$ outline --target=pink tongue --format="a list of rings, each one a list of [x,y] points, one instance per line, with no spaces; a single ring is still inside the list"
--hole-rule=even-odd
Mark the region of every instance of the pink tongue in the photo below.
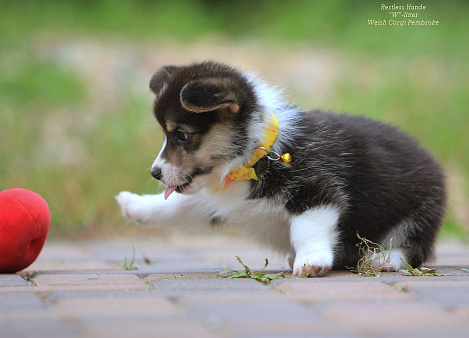
[[[165,191],[164,193],[164,197],[165,201],[176,189],[176,186],[170,187],[172,186],[168,186]]]

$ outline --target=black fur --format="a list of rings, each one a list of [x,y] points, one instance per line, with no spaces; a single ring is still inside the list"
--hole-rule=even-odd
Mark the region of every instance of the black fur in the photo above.
[[[445,189],[443,175],[441,169],[428,152],[421,148],[418,143],[395,128],[362,117],[314,112],[302,113],[298,123],[299,133],[293,135],[292,146],[283,150],[291,153],[293,160],[290,165],[274,162],[264,159],[257,164],[256,169],[259,173],[260,181],[252,181],[253,193],[251,197],[256,198],[278,195],[288,196],[286,207],[293,214],[299,214],[313,207],[328,204],[338,205],[344,213],[339,224],[341,243],[337,249],[334,267],[354,266],[358,260],[357,239],[357,231],[363,237],[378,243],[384,240],[388,233],[407,220],[411,225],[405,240],[401,246],[406,252],[409,262],[413,266],[419,266],[431,256],[435,239],[443,217],[445,206]]]

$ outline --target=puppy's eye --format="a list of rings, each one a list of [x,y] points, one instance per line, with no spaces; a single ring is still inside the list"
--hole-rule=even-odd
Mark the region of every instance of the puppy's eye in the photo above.
[[[188,134],[185,132],[181,130],[177,130],[176,133],[176,134],[178,141],[182,142],[186,142],[188,139]]]

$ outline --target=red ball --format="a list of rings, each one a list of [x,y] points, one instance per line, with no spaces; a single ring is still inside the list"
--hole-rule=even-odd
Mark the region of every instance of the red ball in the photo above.
[[[0,272],[7,273],[16,272],[22,270],[33,263],[38,256],[44,244],[48,233],[50,222],[50,212],[47,202],[38,194],[32,191],[18,188],[5,190],[0,192]]]

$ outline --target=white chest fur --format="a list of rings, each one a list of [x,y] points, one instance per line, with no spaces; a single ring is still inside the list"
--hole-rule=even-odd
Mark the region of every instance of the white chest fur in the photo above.
[[[253,237],[257,241],[266,246],[282,253],[288,253],[292,252],[290,240],[290,215],[285,209],[285,202],[270,198],[248,199],[250,183],[249,181],[238,181],[229,183],[222,189],[216,191],[205,189],[200,193],[200,208],[206,208],[222,219],[228,227],[234,227],[243,235]]]

